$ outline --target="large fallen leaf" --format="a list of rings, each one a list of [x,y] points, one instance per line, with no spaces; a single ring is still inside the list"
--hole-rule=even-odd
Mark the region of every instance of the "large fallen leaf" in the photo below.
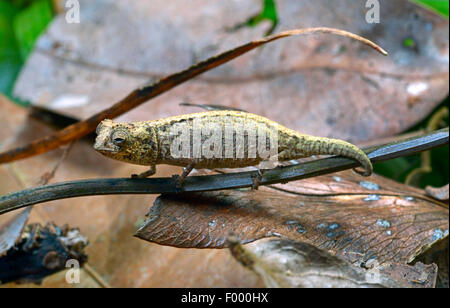
[[[364,180],[359,176],[347,171],[331,176],[323,176],[290,183],[286,185],[277,185],[277,190],[263,187],[258,191],[227,191],[172,195],[164,195],[158,198],[148,214],[148,219],[136,234],[139,238],[165,245],[180,247],[213,248],[221,248],[226,246],[226,237],[231,232],[236,233],[244,244],[264,237],[277,236],[290,238],[314,245],[340,256],[353,263],[360,264],[375,260],[380,264],[387,262],[400,263],[408,263],[413,261],[415,257],[443,238],[448,236],[448,210],[444,205],[425,196],[423,191],[398,184],[376,175]]]
[[[438,188],[427,186],[425,190],[428,195],[438,200],[443,200],[441,201],[449,200],[449,184],[446,185],[442,187]]]
[[[380,7],[381,22],[370,24],[365,19],[366,10],[364,1],[343,0],[335,3],[325,0],[278,0],[279,21],[276,31],[313,26],[328,26],[341,28],[366,36],[387,49],[391,56],[384,57],[348,39],[320,36],[284,40],[254,51],[177,88],[123,116],[121,120],[147,120],[194,111],[191,107],[178,107],[179,103],[185,99],[198,103],[228,105],[266,116],[287,126],[308,133],[359,141],[395,134],[409,127],[427,115],[448,93],[448,21],[410,2],[398,0],[384,1]],[[233,31],[234,26],[241,24],[260,10],[262,1],[210,1],[204,0],[167,2],[160,0],[150,2],[101,0],[96,2],[80,0],[82,23],[68,24],[63,15],[57,17],[40,40],[15,86],[15,94],[21,98],[62,113],[85,118],[109,106],[140,85],[188,67],[205,58],[263,36],[270,25],[263,23],[253,28],[241,27]]]

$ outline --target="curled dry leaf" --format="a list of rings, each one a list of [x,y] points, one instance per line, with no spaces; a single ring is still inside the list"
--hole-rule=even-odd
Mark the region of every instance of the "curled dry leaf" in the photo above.
[[[362,1],[344,0],[334,4],[327,0],[281,0],[276,2],[279,22],[275,32],[297,28],[324,26],[344,29],[367,37],[388,50],[391,56],[385,57],[346,38],[321,35],[283,40],[251,52],[223,66],[180,86],[123,116],[121,120],[149,120],[196,111],[191,107],[179,107],[179,103],[185,99],[201,104],[220,104],[246,110],[269,118],[286,126],[305,133],[345,139],[356,142],[399,133],[427,115],[448,93],[448,38],[449,28],[448,21],[408,1],[395,0],[385,1],[380,6],[381,23],[367,23],[365,16],[367,9]],[[63,15],[58,16],[39,40],[15,86],[15,95],[23,99],[59,112],[81,118],[85,118],[107,107],[137,87],[188,67],[197,62],[244,43],[263,37],[269,26],[263,23],[255,27],[241,27],[235,31],[229,31],[261,10],[262,1],[218,1],[198,0],[187,2],[180,0],[169,3],[163,0],[145,1],[80,0],[82,23],[68,25]],[[406,45],[405,41],[413,41],[413,46]]]
[[[419,263],[415,266],[392,264],[373,268],[369,270],[355,266],[344,260],[312,245],[305,243],[288,239],[271,238],[259,240],[243,246],[237,238],[233,239],[229,238],[230,250],[234,257],[242,264],[260,275],[267,287],[296,287],[319,288],[365,288],[394,287],[434,287],[438,268],[434,265],[426,265]]]
[[[438,200],[443,200],[441,201],[449,200],[449,184],[445,185],[445,186],[438,188],[430,186],[426,186],[425,190],[427,194],[428,195]]]
[[[425,196],[419,190],[400,184],[390,186],[391,181],[379,176],[372,176],[369,180],[348,172],[342,172],[332,176],[323,176],[290,183],[286,185],[277,185],[278,189],[262,188],[258,191],[227,191],[172,195],[163,195],[158,198],[148,214],[148,218],[135,235],[139,238],[165,245],[180,247],[211,248],[222,248],[226,246],[226,235],[232,232],[238,235],[244,244],[265,237],[276,236],[298,240],[326,250],[344,258],[352,263],[360,264],[376,260],[380,265],[387,262],[405,264],[413,261],[416,256],[441,239],[448,236],[448,209],[438,202]],[[278,190],[284,186],[283,191]]]

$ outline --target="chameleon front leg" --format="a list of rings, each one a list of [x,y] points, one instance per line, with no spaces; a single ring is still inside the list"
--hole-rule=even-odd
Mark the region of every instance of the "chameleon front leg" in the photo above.
[[[196,163],[193,159],[184,169],[182,174],[181,175],[175,175],[172,177],[176,178],[177,184],[177,188],[181,188],[183,183],[185,179],[190,173],[194,168]]]
[[[151,176],[155,174],[156,172],[156,167],[155,165],[151,165],[149,170],[146,171],[139,174],[132,174],[131,178],[146,178]]]
[[[258,190],[259,187],[261,183],[263,175],[266,169],[260,169],[258,168],[256,176],[252,178],[252,190]]]

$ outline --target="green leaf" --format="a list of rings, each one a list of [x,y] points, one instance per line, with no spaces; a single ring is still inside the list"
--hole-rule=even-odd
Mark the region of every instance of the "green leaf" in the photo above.
[[[51,0],[40,0],[34,2],[28,7],[21,11],[14,19],[13,25],[14,31],[19,47],[22,58],[26,59],[29,54],[32,50],[36,40],[52,19],[53,15]]]
[[[432,172],[424,175],[421,180],[420,185],[423,188],[428,185],[439,187],[449,183],[449,146],[447,146],[435,149],[434,148],[431,152]]]
[[[267,35],[271,34],[278,23],[278,16],[276,8],[275,0],[263,0],[263,8],[260,14],[256,15],[247,20],[246,24],[251,27],[255,27],[256,26],[261,22],[265,20],[269,20],[272,24],[271,28],[269,30],[266,34]]]
[[[449,1],[447,0],[416,0],[414,1],[420,4],[421,4],[426,7],[443,15],[447,17],[448,19],[449,15]]]
[[[0,92],[10,97],[14,82],[23,64],[23,61],[20,55],[19,48],[14,35],[12,23],[15,15],[17,14],[18,10],[8,2],[4,1],[0,1],[0,75]]]

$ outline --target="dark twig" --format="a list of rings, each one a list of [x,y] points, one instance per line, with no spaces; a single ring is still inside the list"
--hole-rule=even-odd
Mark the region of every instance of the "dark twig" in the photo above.
[[[147,194],[178,193],[179,189],[176,184],[176,179],[170,178],[150,178],[146,179],[128,178],[113,178],[109,179],[95,179],[58,183],[18,191],[0,197],[0,214],[30,205],[53,200],[82,196],[116,194]],[[280,183],[312,177],[357,167],[358,163],[353,160],[342,157],[330,157],[300,164],[272,169],[266,171],[260,185]],[[419,136],[365,149],[372,162],[379,162],[427,150],[447,144],[449,140],[449,127],[437,131]],[[183,184],[182,191],[187,192],[195,192],[242,188],[252,186],[252,179],[258,171],[250,171],[224,174],[201,176],[191,176],[186,178]]]
[[[52,170],[43,174],[40,179],[38,185],[45,185],[55,176],[56,172],[61,164],[65,159],[70,151],[74,143],[75,142],[71,142],[64,150],[63,153],[60,158],[52,169]]]

